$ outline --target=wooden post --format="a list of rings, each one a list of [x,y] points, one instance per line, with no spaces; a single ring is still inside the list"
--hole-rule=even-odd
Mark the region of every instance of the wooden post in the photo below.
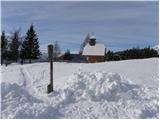
[[[48,45],[48,56],[50,63],[50,83],[47,88],[47,93],[53,92],[53,45],[49,44],[51,45]]]

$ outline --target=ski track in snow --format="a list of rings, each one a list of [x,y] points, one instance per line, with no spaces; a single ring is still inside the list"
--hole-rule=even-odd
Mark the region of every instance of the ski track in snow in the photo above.
[[[150,87],[136,84],[132,81],[127,80],[126,78],[116,73],[101,71],[92,72],[82,71],[83,70],[81,65],[77,67],[74,73],[67,76],[61,76],[63,82],[65,77],[66,82],[56,85],[62,85],[63,87],[59,89],[56,89],[53,93],[49,94],[46,93],[46,88],[48,83],[45,80],[49,77],[45,75],[50,73],[47,70],[46,72],[47,68],[42,68],[41,64],[39,65],[37,64],[32,66],[30,65],[25,65],[21,66],[17,65],[17,72],[19,72],[21,84],[13,83],[4,83],[5,79],[1,84],[2,90],[2,118],[84,118],[107,118],[105,119],[112,118],[158,118],[159,109],[158,100],[159,102],[158,93],[158,88]],[[151,76],[156,83],[157,76]],[[64,74],[70,71],[66,71]],[[9,70],[12,71],[11,67]],[[5,69],[8,71],[8,68]]]
[[[34,80],[29,73],[26,67],[24,66],[22,66],[21,69],[21,73],[23,76],[23,78],[22,78],[24,81],[23,85],[22,85],[31,95],[37,97],[35,98],[40,99],[47,103],[50,103],[50,100],[44,95],[39,92],[38,89],[37,90],[34,84]],[[42,76],[42,74],[39,75]]]
[[[34,95],[36,93],[36,89],[35,91],[32,81],[33,83],[33,80],[24,66],[23,65],[20,69],[22,76],[22,80],[23,78],[24,82],[22,86],[31,94]]]

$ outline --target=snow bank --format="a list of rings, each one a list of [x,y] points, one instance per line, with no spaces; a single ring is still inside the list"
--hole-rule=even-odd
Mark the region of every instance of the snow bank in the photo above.
[[[45,103],[44,103],[40,100],[29,94],[26,90],[22,88],[18,85],[17,84],[1,83],[2,95],[2,108],[1,117],[4,118],[20,118],[18,119],[27,118],[57,118],[60,114],[58,111]]]
[[[152,88],[144,86],[137,85],[124,78],[118,74],[114,73],[102,72],[80,72],[75,73],[68,78],[66,87],[62,89],[56,90],[55,92],[48,95],[44,92],[42,92],[43,85],[36,87],[32,84],[30,84],[34,86],[29,86],[30,90],[28,90],[27,86],[20,86],[16,84],[5,83],[3,82],[1,83],[2,93],[2,118],[158,118],[159,107],[158,104],[158,88]],[[30,92],[35,90],[35,88],[37,92]],[[24,79],[29,80],[29,78],[27,77]],[[22,76],[25,77],[26,75]]]
[[[79,72],[77,73],[76,73],[70,77],[68,83],[67,82],[68,86],[64,91],[66,94],[66,95],[71,94],[73,95],[69,95],[75,98],[76,99],[89,99],[97,101],[104,99],[108,101],[116,101],[122,99],[135,99],[135,98],[139,99],[142,97],[152,97],[154,96],[153,93],[151,94],[149,93],[154,92],[154,89],[153,89],[146,87],[142,87],[134,84],[130,81],[125,79],[118,74],[114,73],[98,72],[94,73],[88,72]],[[156,93],[157,95],[159,94],[157,93]]]
[[[63,91],[63,97],[65,101],[63,102],[68,103],[74,103],[76,104],[71,104],[61,111],[65,112],[66,118],[158,118],[158,91],[159,90],[146,87],[141,87],[137,85],[133,84],[119,75],[118,74],[101,72],[94,73],[78,72],[80,73],[75,73],[70,79],[68,83],[68,88]]]

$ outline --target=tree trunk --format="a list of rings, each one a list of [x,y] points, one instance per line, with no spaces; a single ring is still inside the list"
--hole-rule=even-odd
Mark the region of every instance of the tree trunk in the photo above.
[[[3,63],[3,58],[1,56],[1,66]]]
[[[31,59],[29,59],[29,63],[31,64]]]

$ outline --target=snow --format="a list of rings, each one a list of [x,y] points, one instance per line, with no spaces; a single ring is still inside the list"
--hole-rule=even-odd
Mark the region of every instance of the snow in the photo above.
[[[130,60],[114,62],[109,62],[88,64],[84,63],[54,63],[54,92],[50,94],[46,93],[49,82],[49,63],[41,63],[27,64],[22,66],[17,64],[12,64],[7,67],[1,65],[1,73],[2,77],[1,86],[2,91],[1,92],[1,117],[6,119],[7,118],[64,118],[102,118],[100,119],[117,118],[121,119],[123,118],[127,119],[132,118],[158,118],[159,108],[158,101],[159,103],[158,90],[158,58],[150,58],[152,59]]]
[[[97,43],[93,46],[89,45],[89,43],[84,47],[83,54],[84,55],[91,55],[100,56],[104,56],[105,54],[105,46],[103,44]]]
[[[96,38],[93,34],[92,36],[91,34],[90,39],[96,39]]]
[[[53,108],[50,106],[44,103],[40,100],[31,95],[24,89],[16,84],[1,83],[2,93],[2,118],[37,118],[56,118],[56,115],[58,115],[58,111]],[[52,111],[52,113],[49,112]]]

